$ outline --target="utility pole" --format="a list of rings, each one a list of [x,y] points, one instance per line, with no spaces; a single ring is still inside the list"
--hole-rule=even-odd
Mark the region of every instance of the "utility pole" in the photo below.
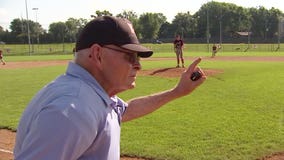
[[[281,39],[283,32],[283,30],[284,26],[283,28],[284,24],[283,17],[278,17],[278,46],[276,50],[277,52],[280,48]]]
[[[210,52],[209,43],[209,6],[207,1],[207,21],[206,34],[207,42],[208,52]]]
[[[31,55],[31,46],[30,33],[29,23],[28,12],[28,6],[27,8],[28,4],[27,6],[27,0],[25,0],[26,11],[27,23],[28,37],[29,51],[29,55]]]
[[[37,20],[38,8],[33,8],[31,9],[35,11],[36,23],[36,30],[37,28],[36,32],[37,40],[37,44],[39,44],[39,27],[37,23],[38,23]]]
[[[222,20],[223,16],[222,11],[221,9],[221,14],[219,18],[219,44],[222,45]]]

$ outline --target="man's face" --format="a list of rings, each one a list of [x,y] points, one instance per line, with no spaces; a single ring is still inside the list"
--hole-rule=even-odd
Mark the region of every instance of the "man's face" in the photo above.
[[[106,87],[107,91],[108,92],[112,92],[110,93],[116,94],[122,91],[133,88],[135,87],[135,83],[137,72],[137,71],[141,69],[141,65],[139,61],[139,58],[136,53],[123,49],[117,46],[111,45],[106,45],[101,48],[103,48],[103,52],[104,60],[102,64],[103,64],[103,73],[105,82],[103,82]]]

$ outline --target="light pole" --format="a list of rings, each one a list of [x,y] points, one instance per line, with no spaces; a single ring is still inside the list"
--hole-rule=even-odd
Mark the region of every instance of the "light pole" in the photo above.
[[[219,44],[222,45],[222,20],[223,16],[222,11],[221,9],[221,15],[219,17]]]
[[[36,32],[37,40],[37,44],[39,44],[39,27],[37,23],[38,23],[37,20],[38,8],[33,8],[31,9],[35,11],[36,25]]]
[[[222,45],[222,21],[220,17],[219,24],[219,44]]]
[[[31,53],[31,44],[30,35],[29,22],[28,13],[27,0],[25,0],[26,11],[27,23],[28,37],[29,51],[29,56]]]
[[[209,9],[208,0],[207,2],[207,11],[206,9],[207,13],[207,24],[206,31],[207,45],[208,52],[210,52],[209,43],[210,34],[209,31]]]
[[[283,17],[278,17],[279,21],[278,19],[278,46],[276,50],[277,52],[280,48],[280,42],[282,34],[284,30],[283,31],[284,25],[283,26],[284,22],[284,21]]]

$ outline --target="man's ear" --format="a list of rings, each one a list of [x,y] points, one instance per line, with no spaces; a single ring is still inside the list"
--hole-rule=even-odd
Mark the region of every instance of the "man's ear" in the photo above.
[[[91,49],[91,51],[88,58],[89,58],[93,61],[98,64],[100,64],[102,59],[102,48],[101,46],[97,44],[93,44],[90,49]]]

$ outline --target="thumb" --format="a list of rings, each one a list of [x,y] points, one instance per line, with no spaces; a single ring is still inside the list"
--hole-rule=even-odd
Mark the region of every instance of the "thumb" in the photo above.
[[[188,73],[192,73],[200,62],[201,62],[202,58],[200,57],[195,60],[193,62],[188,68],[185,72]]]

